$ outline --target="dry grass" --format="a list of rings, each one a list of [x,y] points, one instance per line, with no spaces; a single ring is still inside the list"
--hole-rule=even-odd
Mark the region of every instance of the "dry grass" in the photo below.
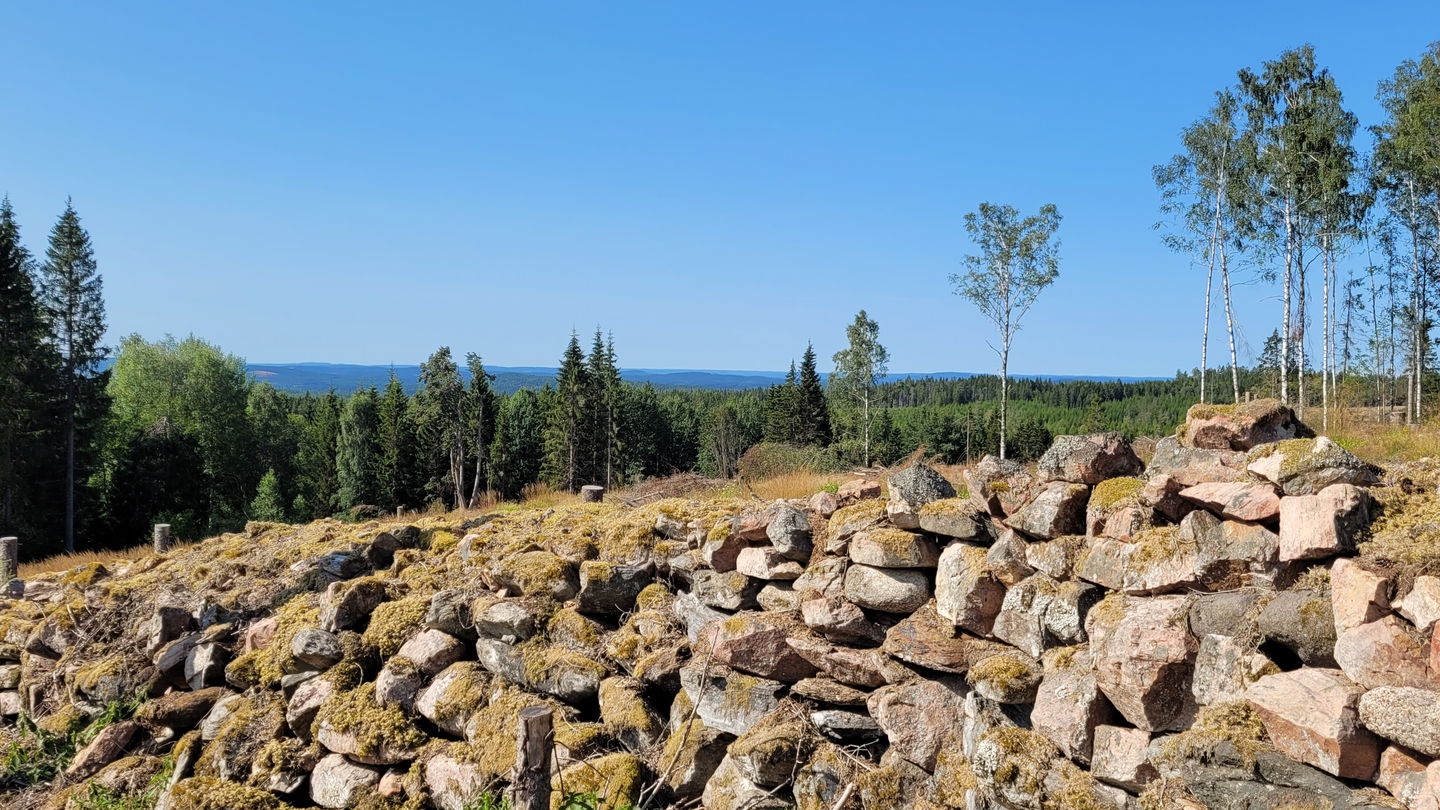
[[[781,499],[805,498],[823,490],[836,491],[841,484],[853,478],[849,473],[819,472],[811,470],[797,470],[756,481],[747,481],[742,484],[743,491],[765,501]]]
[[[1353,421],[1340,425],[1333,425],[1329,435],[1338,443],[1365,461],[1381,465],[1403,461],[1410,461],[1425,457],[1440,457],[1440,423],[1432,422],[1414,426]]]
[[[26,579],[42,573],[67,570],[83,565],[94,563],[109,565],[113,563],[138,560],[153,556],[153,546],[149,543],[123,549],[110,549],[78,551],[72,554],[61,554],[21,564],[18,573],[19,579]],[[195,543],[176,543],[173,548],[180,549],[195,545]]]

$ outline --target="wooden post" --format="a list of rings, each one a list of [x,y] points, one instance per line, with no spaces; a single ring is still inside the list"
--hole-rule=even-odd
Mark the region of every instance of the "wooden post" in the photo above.
[[[605,488],[597,485],[585,485],[580,489],[581,501],[585,503],[598,503],[603,501]]]
[[[168,552],[172,547],[171,524],[155,524],[153,531],[153,544],[154,552],[158,554],[163,554]]]
[[[11,536],[0,538],[0,584],[7,583],[18,576],[18,537]]]
[[[532,706],[522,710],[519,715],[517,731],[517,752],[509,799],[513,810],[550,810],[553,715],[553,710],[546,706]]]

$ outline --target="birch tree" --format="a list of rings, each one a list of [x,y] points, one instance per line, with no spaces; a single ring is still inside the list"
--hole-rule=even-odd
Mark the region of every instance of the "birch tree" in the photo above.
[[[881,383],[888,372],[889,352],[878,340],[879,325],[862,308],[847,329],[848,347],[832,355],[835,369],[830,378],[830,390],[851,400],[859,412],[861,446],[864,466],[869,467],[871,462],[872,422],[880,405]]]
[[[997,343],[990,346],[998,355],[1001,386],[999,416],[999,456],[1006,458],[1006,438],[1008,387],[1008,362],[1011,346],[1024,318],[1042,291],[1055,281],[1059,273],[1059,242],[1055,237],[1062,217],[1054,204],[1043,205],[1035,215],[1022,218],[1015,207],[982,202],[977,211],[965,215],[966,230],[980,253],[964,257],[965,272],[949,275],[954,292],[974,304],[997,328]]]

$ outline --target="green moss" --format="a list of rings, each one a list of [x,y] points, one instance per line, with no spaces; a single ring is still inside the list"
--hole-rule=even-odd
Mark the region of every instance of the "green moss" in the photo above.
[[[358,742],[358,754],[369,756],[385,751],[419,750],[430,740],[399,707],[379,707],[376,702],[374,683],[363,685],[353,690],[332,695],[321,707],[316,718],[316,728],[327,726],[335,731],[354,736]]]
[[[645,765],[637,756],[626,753],[616,753],[568,766],[552,782],[551,810],[567,810],[567,805],[572,806],[567,797],[582,795],[589,799],[585,805],[588,810],[629,810],[637,802],[644,783]]]
[[[172,788],[169,806],[172,810],[288,810],[291,806],[282,802],[273,794],[268,791],[244,786],[216,778],[196,777],[180,781]]]
[[[62,583],[84,589],[92,586],[109,575],[108,569],[102,564],[98,562],[89,562],[68,570],[60,579]]]
[[[471,714],[486,705],[487,695],[492,683],[490,676],[480,665],[472,663],[463,664],[466,670],[464,674],[454,677],[436,702],[435,713],[437,717],[448,721],[464,715]]]
[[[422,625],[429,608],[430,596],[420,596],[383,603],[374,610],[363,636],[365,642],[375,647],[382,658],[388,658],[396,654],[400,648]]]
[[[1137,478],[1131,477],[1120,477],[1105,480],[1096,485],[1092,491],[1088,504],[1088,509],[1103,511],[1122,504],[1137,501],[1139,493],[1145,486],[1144,482]]]
[[[636,599],[637,610],[668,610],[674,600],[674,594],[664,585],[660,583],[651,583],[641,590]]]
[[[1161,560],[1167,560],[1180,555],[1196,551],[1198,547],[1193,539],[1182,536],[1177,526],[1160,526],[1142,530],[1131,539],[1135,549],[1129,558],[1129,564],[1133,566]]]
[[[1191,759],[1204,761],[1210,758],[1220,744],[1228,742],[1238,750],[1248,765],[1253,765],[1256,753],[1269,749],[1263,724],[1250,705],[1245,700],[1215,704],[1201,708],[1194,723],[1188,730],[1170,737],[1161,745],[1160,759],[1171,764]]]
[[[966,498],[962,497],[955,497],[936,500],[922,506],[919,511],[920,516],[973,516],[976,511],[975,505]]]
[[[867,523],[878,520],[885,515],[886,503],[878,499],[868,499],[837,510],[831,517],[828,524],[830,533],[835,534],[840,532],[846,526],[854,528]]]
[[[973,685],[983,683],[1002,691],[1007,691],[1025,681],[1037,682],[1039,675],[1030,664],[1017,654],[1009,653],[1001,653],[984,659],[969,669],[966,675],[967,681]]]
[[[981,741],[996,745],[1004,755],[993,775],[995,781],[1013,786],[1026,793],[1039,796],[1046,775],[1059,752],[1053,743],[1036,732],[1017,728],[999,728],[986,734]]]

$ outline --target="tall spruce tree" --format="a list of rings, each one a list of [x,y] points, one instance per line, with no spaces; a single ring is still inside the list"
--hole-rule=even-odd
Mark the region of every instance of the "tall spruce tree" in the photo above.
[[[532,390],[522,389],[504,399],[498,410],[491,455],[495,489],[506,499],[517,499],[522,495],[524,487],[538,480],[544,453],[545,423],[539,396]]]
[[[420,431],[422,451],[429,460],[426,489],[433,498],[452,503],[457,510],[465,505],[466,451],[467,442],[465,388],[463,379],[448,347],[442,347],[422,364],[420,374],[421,389],[417,395],[421,416]]]
[[[466,397],[466,414],[470,444],[470,453],[474,460],[474,468],[468,502],[474,505],[483,491],[493,488],[490,454],[496,424],[499,399],[493,387],[494,376],[487,371],[480,356],[470,352],[466,358],[470,381]]]
[[[344,511],[361,504],[376,505],[381,495],[379,455],[379,395],[374,387],[360,388],[346,400],[339,420],[336,451],[337,495],[337,509]]]
[[[573,331],[557,372],[555,387],[549,396],[546,411],[545,451],[545,476],[552,486],[567,491],[576,491],[589,480],[589,467],[586,451],[591,447],[589,433],[591,426],[589,404],[586,399],[591,389],[585,355],[580,346],[577,333]]]
[[[298,415],[300,436],[295,464],[298,476],[296,502],[293,517],[298,520],[308,520],[331,514],[336,505],[339,484],[336,466],[336,451],[342,402],[332,389],[322,396],[309,400],[306,414]]]
[[[97,419],[104,397],[100,364],[109,353],[101,343],[106,326],[102,285],[89,235],[83,227],[72,203],[67,199],[66,207],[52,230],[41,277],[42,300],[50,323],[51,340],[59,356],[59,380],[63,403],[63,426],[65,466],[64,548],[71,553],[75,550],[76,490],[81,477],[77,468],[77,448],[87,437],[80,435],[86,423]]]
[[[793,360],[784,382],[769,387],[765,397],[763,412],[763,437],[766,442],[797,443],[801,432],[798,420],[799,410],[799,398],[796,368]]]
[[[607,339],[597,327],[591,351],[587,359],[587,385],[586,408],[588,415],[589,463],[588,478],[609,488],[618,485],[624,474],[623,449],[621,441],[623,395],[621,377],[615,361],[613,338]]]
[[[378,469],[379,505],[387,511],[415,504],[418,500],[414,491],[414,462],[416,455],[416,442],[415,429],[410,412],[410,399],[392,368],[387,384],[378,404]]]
[[[37,501],[44,496],[37,485],[45,480],[48,455],[45,439],[49,407],[48,374],[56,365],[51,348],[46,339],[46,316],[37,293],[31,255],[21,242],[19,229],[9,198],[0,201],[0,403],[4,403],[4,414],[0,418],[0,535],[30,536],[41,531],[43,523]]]
[[[798,427],[797,444],[827,447],[832,442],[832,429],[825,387],[817,368],[816,355],[812,344],[807,344],[807,348],[802,357],[797,383],[796,422]]]

